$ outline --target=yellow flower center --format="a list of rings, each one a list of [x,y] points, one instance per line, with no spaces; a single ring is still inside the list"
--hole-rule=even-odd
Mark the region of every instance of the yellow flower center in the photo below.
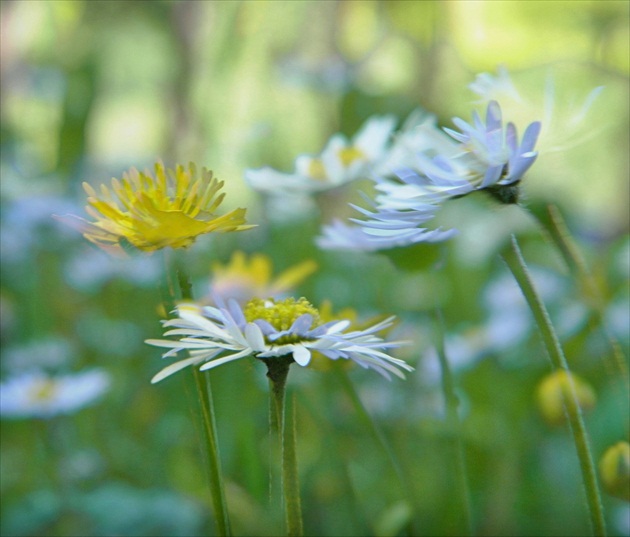
[[[325,167],[322,160],[318,158],[314,158],[310,160],[308,167],[308,174],[310,178],[315,180],[322,181],[326,181],[328,177],[326,171]]]
[[[244,309],[244,314],[247,321],[252,322],[260,319],[268,322],[278,331],[288,330],[299,317],[305,314],[309,314],[313,316],[313,322],[311,327],[315,327],[321,324],[318,310],[304,298],[297,299],[289,298],[277,301],[273,299],[264,300],[256,298],[248,302]],[[280,338],[276,343],[288,343],[289,341],[284,338]]]
[[[53,398],[57,391],[57,387],[56,383],[52,380],[41,380],[30,390],[30,394],[32,401],[47,401]]]
[[[344,167],[348,167],[357,160],[365,160],[365,154],[359,149],[353,146],[352,146],[339,149],[338,155]]]

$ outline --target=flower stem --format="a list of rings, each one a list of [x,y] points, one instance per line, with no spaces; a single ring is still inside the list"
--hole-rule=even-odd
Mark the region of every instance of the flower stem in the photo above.
[[[215,416],[209,375],[205,375],[193,367],[193,373],[201,408],[203,422],[207,445],[209,478],[214,513],[216,519],[217,529],[220,536],[228,536],[232,534],[223,483],[219,452]]]
[[[624,381],[626,392],[630,386],[629,372],[623,352],[619,343],[606,325],[604,311],[604,303],[601,292],[594,278],[570,233],[564,220],[558,208],[554,205],[547,206],[548,226],[541,222],[545,229],[560,252],[566,264],[576,278],[588,303],[590,304],[597,323],[601,328],[608,341],[612,351],[612,361],[616,370]]]
[[[597,481],[596,473],[587,433],[572,377],[568,373],[569,397],[564,398],[565,407],[578,457],[589,510],[593,534],[597,536],[606,536],[606,531],[600,492]],[[512,235],[511,248],[506,250],[502,255],[519,286],[533,314],[540,331],[554,371],[563,371],[570,373],[569,367],[547,311],[534,286],[521,252],[516,238]]]
[[[231,527],[224,490],[218,444],[218,439],[211,385],[209,375],[203,375],[197,368],[192,368],[196,388],[201,410],[201,414],[205,436],[209,478],[209,485],[211,494],[213,509],[216,521],[218,535],[224,537],[232,535]],[[188,300],[193,300],[191,280],[181,263],[173,262],[169,268],[175,272],[175,276],[178,283],[181,299]],[[172,285],[168,287],[172,290]]]
[[[474,535],[470,494],[464,447],[462,440],[462,424],[458,412],[459,400],[455,391],[455,384],[446,353],[444,343],[444,322],[441,310],[436,310],[435,332],[436,336],[436,348],[441,370],[442,389],[444,394],[446,406],[446,418],[449,431],[455,433],[451,443],[456,466],[456,478],[466,535]]]
[[[270,387],[276,424],[281,445],[282,461],[282,487],[284,500],[287,534],[291,537],[299,537],[303,535],[303,527],[296,452],[296,424],[295,401],[293,396],[288,404],[285,397],[286,387],[286,381],[290,366],[293,361],[292,356],[284,356],[264,360],[268,370],[267,375],[270,380]]]

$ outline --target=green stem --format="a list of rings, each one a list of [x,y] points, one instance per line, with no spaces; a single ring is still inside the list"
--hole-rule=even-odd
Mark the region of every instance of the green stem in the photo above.
[[[215,415],[209,375],[205,375],[193,367],[193,373],[201,408],[204,430],[207,444],[209,480],[214,513],[216,519],[218,534],[222,536],[228,536],[232,534],[223,483],[218,444]]]
[[[224,537],[232,535],[222,475],[215,415],[210,378],[209,375],[204,375],[196,368],[192,368],[196,388],[201,410],[201,414],[205,436],[208,463],[209,483],[213,508],[217,526],[218,535]],[[172,278],[173,269],[179,286],[180,295],[183,300],[193,300],[192,285],[189,277],[181,262],[173,261],[168,268]],[[169,284],[169,288],[173,294],[173,285]]]
[[[543,338],[544,343],[550,358],[552,366],[555,371],[565,371],[567,375],[570,394],[564,401],[581,469],[592,526],[593,534],[597,536],[606,536],[606,531],[600,492],[598,486],[594,462],[590,449],[588,437],[578,400],[576,391],[565,356],[546,309],[534,286],[521,252],[516,237],[512,236],[511,249],[506,249],[502,256],[517,282],[533,314]]]
[[[270,387],[276,424],[281,445],[282,461],[282,483],[287,531],[287,535],[291,537],[299,537],[303,535],[303,528],[296,451],[296,425],[294,396],[288,405],[285,399],[286,381],[290,366],[293,361],[292,356],[282,356],[277,358],[265,359],[264,361],[268,369],[267,375],[270,380]]]
[[[604,316],[604,302],[599,288],[577,246],[571,236],[564,220],[558,208],[554,205],[548,205],[547,210],[549,218],[547,227],[541,222],[561,254],[566,264],[577,279],[585,293],[587,302],[591,304],[597,323],[603,331],[608,341],[612,351],[612,359],[614,366],[625,382],[626,391],[630,385],[630,378],[624,355],[619,343],[607,327]]]
[[[454,379],[448,361],[444,344],[444,323],[442,314],[440,310],[436,310],[435,332],[436,336],[436,348],[441,370],[441,380],[446,406],[446,418],[449,431],[455,432],[452,441],[452,449],[456,465],[456,478],[465,528],[468,535],[474,535],[468,477],[464,447],[462,439],[462,424],[458,414],[459,400],[456,394]]]

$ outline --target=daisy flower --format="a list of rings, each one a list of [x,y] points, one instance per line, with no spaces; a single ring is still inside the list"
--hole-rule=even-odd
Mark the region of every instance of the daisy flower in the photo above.
[[[85,238],[110,253],[122,253],[124,244],[129,244],[140,250],[151,252],[165,247],[180,248],[190,246],[199,235],[214,232],[241,231],[253,227],[245,224],[245,209],[236,209],[218,217],[215,212],[223,201],[224,195],[219,193],[224,183],[214,178],[212,172],[202,167],[200,174],[193,162],[186,168],[180,165],[173,170],[165,168],[161,162],[155,165],[155,177],[148,172],[140,172],[133,168],[123,175],[122,180],[112,179],[111,188],[101,184],[99,192],[84,181],[83,186],[88,195],[86,211],[95,221],[90,222],[74,215],[66,215],[58,218],[73,226],[83,233]]]
[[[13,376],[0,384],[0,415],[9,418],[49,418],[61,414],[71,414],[93,403],[98,399],[109,389],[111,382],[109,375],[101,370],[93,369],[77,373],[59,376],[51,376],[39,371],[32,371]]]
[[[283,300],[266,299],[252,299],[243,308],[233,298],[219,307],[203,307],[191,303],[178,305],[176,318],[162,322],[166,329],[165,336],[178,336],[178,340],[154,339],[146,340],[147,344],[170,349],[162,357],[171,357],[181,351],[188,351],[189,357],[171,364],[154,376],[151,383],[155,383],[188,366],[199,366],[201,371],[210,369],[228,362],[251,356],[266,361],[289,357],[299,365],[305,367],[310,363],[313,352],[318,352],[332,360],[344,359],[352,361],[365,368],[373,369],[388,378],[393,374],[404,379],[404,373],[400,370],[413,371],[412,367],[386,353],[388,349],[401,346],[402,342],[386,342],[375,333],[392,326],[393,316],[365,329],[346,331],[352,322],[348,320],[321,321],[318,310],[305,299],[288,298]]]
[[[295,161],[295,173],[283,173],[269,167],[247,170],[245,174],[246,181],[256,190],[274,195],[291,194],[311,194],[333,188],[360,178],[367,178],[382,162],[386,158],[391,136],[396,124],[396,119],[393,115],[370,117],[352,139],[348,140],[343,134],[337,133],[329,141],[319,156],[300,155]]]
[[[461,186],[465,190],[486,190],[507,204],[517,202],[517,192],[510,188],[518,183],[537,158],[538,154],[534,149],[542,125],[538,121],[528,124],[520,144],[516,126],[512,123],[503,126],[501,107],[497,101],[491,101],[486,108],[485,123],[474,111],[472,125],[459,118],[452,119],[459,131],[447,128],[443,129],[458,143],[451,155],[438,155],[432,159],[420,153],[417,160],[419,171],[427,178],[430,185],[447,187],[451,185],[456,188]]]
[[[457,230],[430,229],[426,224],[435,217],[444,201],[480,190],[486,191],[504,203],[515,203],[518,199],[518,184],[537,157],[534,147],[540,130],[540,122],[533,122],[528,126],[520,143],[515,125],[510,122],[504,127],[500,105],[494,101],[487,106],[485,123],[475,111],[471,125],[458,118],[453,119],[460,131],[445,129],[446,134],[439,133],[431,121],[422,123],[415,131],[415,144],[424,150],[416,154],[413,168],[394,170],[395,179],[386,178],[378,179],[375,187],[377,194],[371,203],[373,211],[352,205],[365,217],[351,219],[357,226],[337,222],[323,228],[323,235],[317,239],[318,246],[328,249],[354,249],[370,251],[400,247],[421,242],[437,242],[447,240],[456,234]]]

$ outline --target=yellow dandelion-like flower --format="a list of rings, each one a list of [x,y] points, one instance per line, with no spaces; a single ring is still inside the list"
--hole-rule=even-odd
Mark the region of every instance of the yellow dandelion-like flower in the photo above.
[[[151,252],[165,247],[182,248],[190,246],[199,235],[214,232],[239,231],[249,229],[255,226],[245,225],[245,209],[236,209],[222,216],[216,216],[215,212],[222,202],[225,194],[218,194],[224,183],[214,178],[212,172],[203,167],[200,173],[192,162],[186,167],[179,165],[174,170],[165,168],[159,161],[155,166],[155,178],[148,172],[140,172],[134,168],[123,174],[122,180],[112,179],[111,187],[101,184],[99,192],[85,182],[83,186],[88,195],[86,211],[95,221],[90,222],[73,215],[66,215],[60,218],[82,232],[85,238],[110,253],[122,253],[122,245],[129,244],[140,250]]]
[[[312,260],[307,260],[292,266],[275,277],[273,275],[273,264],[270,258],[263,254],[252,254],[248,257],[243,251],[235,251],[228,264],[213,263],[210,290],[211,296],[219,296],[225,299],[233,298],[240,302],[245,302],[255,297],[277,297],[292,290],[309,276],[317,270],[317,264]]]

